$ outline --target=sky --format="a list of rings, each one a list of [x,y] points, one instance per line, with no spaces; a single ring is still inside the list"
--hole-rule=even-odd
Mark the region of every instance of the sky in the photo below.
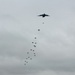
[[[75,75],[75,20],[75,0],[0,0],[0,75]],[[33,48],[33,47],[31,42],[36,40],[34,40],[35,35],[37,38],[37,47],[35,48],[36,50],[36,57],[33,57],[33,60],[29,61],[29,62],[25,67],[24,63],[25,59],[27,56],[26,52],[30,50],[29,49]],[[50,17],[46,17],[44,18],[36,16],[43,13],[45,13],[50,15]],[[38,29],[39,27],[40,31],[38,33]],[[44,23],[44,24],[41,23],[45,22]]]

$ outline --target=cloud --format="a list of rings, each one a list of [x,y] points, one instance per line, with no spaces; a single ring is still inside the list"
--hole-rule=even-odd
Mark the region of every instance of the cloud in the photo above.
[[[33,1],[27,0],[29,1],[25,0],[20,1],[16,0],[11,1],[7,0],[8,1],[4,2],[5,0],[4,1],[0,1],[0,10],[1,8],[0,17],[0,74],[3,75],[51,75],[49,74],[54,75],[75,75],[75,45],[75,24],[74,20],[75,15],[74,6],[75,8],[74,0],[70,1],[64,1],[66,0],[61,1],[57,0],[56,2],[55,0],[51,1],[47,0],[48,1],[43,0],[45,1],[36,0],[38,1],[31,0]],[[33,61],[29,61],[28,65],[24,66],[24,62],[26,57],[27,57],[26,52],[30,50],[31,48],[35,49],[37,54],[35,58],[31,55],[33,57]],[[51,15],[49,18],[41,19],[43,18],[38,18],[37,15],[44,11]],[[35,41],[34,39],[35,35],[37,38],[37,47],[35,48],[33,48],[32,43],[30,42]],[[37,31],[38,28],[40,28],[40,32]],[[43,25],[42,22],[45,22]]]

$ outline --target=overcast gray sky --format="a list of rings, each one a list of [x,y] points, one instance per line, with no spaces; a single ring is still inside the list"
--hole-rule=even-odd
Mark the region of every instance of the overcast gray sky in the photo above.
[[[0,0],[0,75],[75,75],[75,20],[75,0]],[[33,60],[29,62],[25,67],[24,63],[25,59],[27,55],[26,52],[30,50],[29,49],[33,48],[32,43],[30,42],[34,41],[34,37],[37,36],[37,42],[36,55],[38,56],[34,57],[33,56]],[[50,15],[50,17],[43,18],[36,16],[43,13],[46,13]],[[41,30],[39,33],[37,30],[39,27]],[[44,22],[44,24],[41,23]]]

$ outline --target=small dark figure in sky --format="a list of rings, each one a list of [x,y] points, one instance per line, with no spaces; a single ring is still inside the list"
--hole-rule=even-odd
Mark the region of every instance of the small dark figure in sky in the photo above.
[[[27,57],[26,59],[28,59]]]
[[[34,43],[33,41],[32,43]]]
[[[36,38],[37,37],[33,38],[36,39]]]
[[[34,50],[33,49],[33,51],[34,51]]]
[[[25,63],[24,65],[26,65]]]
[[[34,56],[36,56],[35,54]]]
[[[41,23],[44,24],[44,23],[45,22]]]
[[[32,51],[32,49],[29,50]]]
[[[35,53],[34,52],[34,54],[35,54]]]
[[[28,63],[27,61],[26,63]]]
[[[40,29],[37,30],[40,31]]]
[[[26,62],[26,61],[25,60],[25,62]]]
[[[26,53],[29,54],[29,52]]]
[[[32,60],[32,58],[29,59]]]
[[[29,56],[28,58],[30,58]]]
[[[44,18],[44,17],[48,16],[50,15],[48,15],[44,13],[45,14],[37,15],[40,16]]]
[[[37,44],[37,42],[34,43]]]
[[[35,47],[36,47],[36,45],[32,45]]]

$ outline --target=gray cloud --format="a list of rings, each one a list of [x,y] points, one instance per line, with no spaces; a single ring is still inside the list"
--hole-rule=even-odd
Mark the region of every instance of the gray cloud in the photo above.
[[[59,1],[60,0],[54,1],[56,0],[50,1],[52,0],[35,0],[37,1],[31,0],[20,0],[22,1],[14,0],[3,0],[5,1],[0,0],[0,21],[0,74],[3,75],[51,75],[49,74],[54,75],[75,75],[75,64],[74,66],[75,60],[75,46],[74,48],[75,42],[75,21],[74,23],[75,15],[75,9],[74,11],[75,5],[75,1],[73,0],[70,1],[66,0],[67,1],[63,0]],[[24,66],[24,62],[26,57],[27,57],[26,52],[29,51],[30,48],[33,48],[31,42],[34,41],[34,36],[37,36],[37,45],[36,52],[37,56],[33,58],[33,60],[29,62],[27,66]],[[51,17],[43,19],[36,16],[39,14],[45,12],[51,15],[49,16]],[[39,27],[41,31],[39,33],[37,30]],[[42,22],[45,22],[43,25]]]

